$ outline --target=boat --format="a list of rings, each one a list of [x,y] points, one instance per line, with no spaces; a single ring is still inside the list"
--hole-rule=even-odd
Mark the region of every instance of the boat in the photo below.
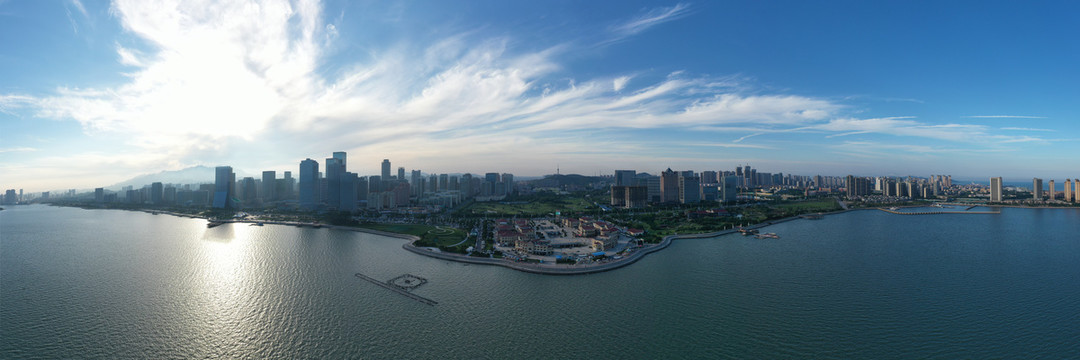
[[[756,235],[756,238],[761,239],[777,239],[781,238],[777,234],[773,233],[766,233],[762,234]]]
[[[745,229],[741,228],[738,230],[742,235],[747,236],[758,234],[758,230],[756,229]]]
[[[207,228],[212,228],[223,224],[225,222],[210,220],[207,224]]]

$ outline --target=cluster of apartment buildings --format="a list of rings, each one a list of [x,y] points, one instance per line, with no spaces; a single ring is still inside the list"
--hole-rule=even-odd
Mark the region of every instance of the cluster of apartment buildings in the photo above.
[[[949,189],[953,187],[951,175],[932,175],[928,178],[921,178],[909,177],[905,178],[887,177],[862,177],[847,175],[843,183],[846,198],[852,199],[877,194],[890,198],[906,198],[910,199],[931,198],[947,194]]]
[[[468,199],[477,198],[481,200],[498,199],[515,193],[514,175],[507,173],[488,173],[481,177],[466,173],[461,175],[441,174],[426,174],[414,169],[407,177],[405,167],[398,167],[396,174],[392,174],[390,159],[384,159],[381,164],[381,174],[364,176],[348,171],[347,153],[335,152],[321,164],[309,158],[299,162],[298,177],[294,177],[292,171],[285,171],[280,179],[277,171],[263,171],[261,178],[247,177],[239,179],[231,166],[219,166],[214,169],[214,183],[180,185],[155,182],[138,189],[128,186],[116,193],[99,187],[93,192],[96,203],[122,203],[244,209],[271,207],[285,207],[306,210],[336,210],[352,212],[362,209],[398,209],[411,206],[453,207]]]
[[[1047,202],[1052,203],[1059,201],[1057,188],[1054,180],[1048,180],[1045,189],[1043,179],[1039,178],[1033,178],[1030,198],[1016,200],[1020,202],[1029,202],[1040,203]],[[1080,179],[1066,179],[1064,183],[1061,201],[1069,203],[1075,203],[1080,202]],[[995,177],[990,179],[990,202],[1005,202],[1004,197],[1004,187],[1002,177]]]
[[[715,171],[705,171],[698,173],[691,170],[676,172],[669,168],[657,176],[645,174],[637,174],[635,170],[615,170],[614,184],[611,188],[611,199],[610,204],[615,207],[632,208],[640,208],[649,204],[670,203],[678,203],[687,204],[705,201],[734,202],[739,188],[742,184],[746,184],[749,180],[738,175]],[[771,175],[767,178],[772,179]]]

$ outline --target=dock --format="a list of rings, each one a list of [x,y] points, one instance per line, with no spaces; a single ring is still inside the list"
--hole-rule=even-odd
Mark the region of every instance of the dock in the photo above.
[[[436,301],[411,293],[400,287],[377,280],[360,273],[356,273],[355,276],[362,279],[382,287],[400,294],[412,299],[431,306],[438,304]]]
[[[948,214],[1000,214],[1000,211],[926,211],[908,212],[904,212],[882,208],[878,208],[879,210],[893,214],[902,215],[925,215]]]

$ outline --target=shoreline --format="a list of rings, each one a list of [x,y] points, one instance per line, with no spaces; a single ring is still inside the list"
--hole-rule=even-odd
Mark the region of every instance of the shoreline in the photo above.
[[[523,272],[548,275],[582,275],[603,272],[618,269],[629,265],[652,253],[665,249],[675,240],[712,238],[737,233],[738,229],[730,229],[707,233],[666,235],[661,242],[641,248],[621,259],[594,265],[537,264],[513,261],[502,258],[474,257],[466,255],[433,251],[430,247],[418,247],[413,244],[421,238],[414,235],[395,233],[365,228],[314,223],[266,220],[226,219],[213,221],[224,223],[258,223],[302,227],[311,227],[360,232],[406,240],[402,247],[405,250],[416,254],[433,258],[464,263],[500,266]],[[825,213],[814,213],[802,214],[742,227],[744,229],[756,229],[804,218],[803,216],[811,214],[825,216],[861,210],[872,210],[873,208],[842,209]],[[142,212],[150,214],[162,214],[185,218],[211,220],[202,216],[159,210],[137,209],[100,209],[104,210],[120,210]]]
[[[412,241],[402,245],[403,249],[416,254],[444,260],[473,264],[490,265],[500,266],[523,272],[547,275],[582,275],[615,270],[629,265],[652,253],[665,249],[675,240],[712,238],[737,233],[738,229],[728,229],[709,233],[687,234],[676,234],[665,236],[661,242],[641,248],[621,259],[605,263],[593,265],[586,265],[538,264],[513,261],[501,258],[475,257],[464,255],[432,251],[432,248],[414,246]],[[744,229],[757,229],[803,218],[803,214],[770,221],[744,227]],[[822,216],[843,213],[863,209],[846,209],[821,214]]]

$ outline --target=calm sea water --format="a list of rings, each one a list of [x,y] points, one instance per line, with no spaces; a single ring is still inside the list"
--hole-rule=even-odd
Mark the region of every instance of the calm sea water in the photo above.
[[[0,212],[0,358],[683,358],[1071,358],[1080,354],[1080,209],[1004,209],[1001,215],[899,216],[877,211],[862,211],[780,224],[764,230],[782,235],[779,240],[761,240],[734,235],[705,240],[683,240],[628,267],[606,273],[566,277],[535,275],[498,267],[460,264],[423,257],[401,250],[402,240],[344,231],[230,224],[207,230],[205,221],[133,212],[16,205]],[[431,307],[354,277],[357,271],[383,281],[409,272],[430,281],[413,292],[440,302]]]

